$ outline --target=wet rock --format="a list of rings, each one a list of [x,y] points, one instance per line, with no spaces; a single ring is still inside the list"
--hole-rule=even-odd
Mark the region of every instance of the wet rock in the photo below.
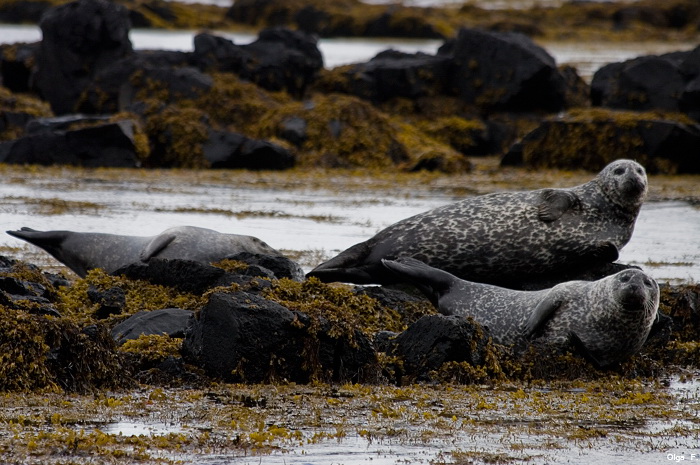
[[[95,313],[95,317],[99,319],[105,319],[112,315],[119,314],[121,313],[126,305],[126,294],[124,290],[116,286],[105,290],[101,290],[93,286],[90,286],[87,291],[87,296],[93,304],[98,304],[99,306]]]
[[[19,0],[0,4],[0,22],[7,23],[38,23],[46,10],[53,6],[53,2],[40,0]]]
[[[251,253],[252,252],[241,252],[226,258],[233,260],[240,261],[250,265],[258,265],[272,272],[277,279],[284,278],[288,278],[297,281],[303,281],[305,278],[305,273],[299,264],[286,257]]]
[[[43,37],[37,56],[36,85],[42,97],[50,103],[55,114],[62,114],[74,112],[83,92],[99,69],[132,53],[133,49],[128,34],[130,27],[127,8],[107,0],[79,0],[50,9],[44,14],[40,23]]]
[[[128,340],[135,339],[142,335],[159,335],[166,334],[171,337],[176,338],[183,338],[189,321],[193,314],[193,311],[176,308],[167,308],[159,310],[138,312],[116,326],[111,330],[111,334],[117,343],[121,345]]]
[[[700,126],[682,118],[672,119],[655,114],[607,111],[596,109],[573,112],[545,120],[540,125],[512,147],[502,160],[502,165],[523,165],[531,167],[550,167],[568,169],[581,168],[596,172],[615,159],[624,158],[636,159],[651,173],[681,174],[686,173],[700,173],[700,156],[697,151],[700,141]]]
[[[202,146],[204,157],[209,163],[211,168],[231,169],[270,170],[282,170],[292,168],[295,163],[295,156],[287,149],[279,145],[263,140],[253,139],[238,133],[223,131],[210,130],[208,139]]]
[[[343,74],[347,82],[347,88],[342,90],[353,95],[376,102],[386,101],[396,97],[413,98],[439,95],[447,92],[449,77],[451,70],[451,58],[444,56],[437,56],[420,53],[411,54],[392,50],[388,50],[380,53],[367,62],[350,66]]]
[[[445,362],[467,362],[473,366],[483,365],[485,361],[485,350],[490,337],[487,331],[471,319],[458,316],[429,315],[423,317],[417,321],[393,340],[394,346],[391,353],[401,358],[404,363],[404,376],[411,380],[427,379],[429,372],[439,369]]]
[[[235,294],[214,293],[188,329],[183,347],[183,354],[188,361],[202,367],[209,375],[231,382],[244,382],[287,381],[305,383],[313,379],[341,381],[358,381],[364,379],[375,360],[374,352],[368,339],[356,330],[352,341],[342,337],[335,338],[328,335],[323,323],[314,331],[310,331],[311,322],[307,316],[298,312],[293,312],[278,304],[253,294],[240,292]]]
[[[172,103],[184,99],[194,99],[211,89],[213,82],[211,76],[207,75],[192,67],[186,67],[178,68],[169,66],[163,67],[155,67],[147,65],[138,68],[119,88],[119,102],[122,109],[130,108],[140,98],[137,94],[141,93],[142,97],[152,98],[154,89],[158,90],[158,99],[163,103]]]
[[[290,142],[299,148],[307,139],[307,124],[306,120],[300,117],[293,116],[286,119],[281,122],[279,130],[279,137]]]
[[[453,91],[469,104],[475,104],[484,109],[516,111],[559,111],[567,106],[567,81],[557,68],[554,58],[525,35],[517,33],[484,31],[462,28],[453,42],[449,42],[440,49],[439,55],[452,57],[453,70],[450,84]]]
[[[253,277],[273,277],[272,272],[256,266],[251,267],[240,273],[230,273],[221,268],[189,260],[153,258],[146,263],[135,263],[121,268],[111,273],[116,276],[124,276],[133,280],[143,280],[155,284],[175,288],[183,292],[201,295],[209,289],[218,286],[229,286],[233,284],[247,284]]]
[[[132,120],[122,120],[69,130],[59,129],[51,130],[52,126],[58,128],[83,121],[80,117],[69,117],[64,120],[41,120],[34,123],[28,123],[31,132],[23,137],[0,144],[0,162],[14,164],[34,164],[47,165],[60,164],[90,167],[137,167],[141,164],[137,156],[134,135],[136,122]]]
[[[29,44],[18,43],[20,44],[4,44],[0,45],[0,84],[13,92],[20,92],[25,93],[31,91],[31,78],[33,70],[34,60],[35,55],[39,47],[39,43]]]
[[[283,90],[298,98],[304,95],[306,89],[315,78],[317,73],[323,68],[323,58],[317,46],[317,39],[305,33],[282,28],[270,28],[261,31],[256,41],[249,44],[237,46],[232,41],[201,33],[195,39],[195,48],[192,58],[194,63],[202,69],[234,72],[244,79],[249,80],[268,90],[277,91]]]

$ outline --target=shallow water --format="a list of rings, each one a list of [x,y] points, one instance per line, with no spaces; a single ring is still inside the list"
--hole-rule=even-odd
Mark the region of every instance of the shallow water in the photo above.
[[[573,43],[559,42],[544,43],[540,44],[554,57],[558,65],[570,65],[577,69],[582,78],[589,81],[597,69],[608,63],[622,61],[643,55],[689,50],[698,45],[690,42],[658,42],[653,41],[622,43],[615,43],[586,41]],[[381,51],[391,48],[408,53],[421,52],[434,55],[443,42],[439,40],[403,39],[332,38],[319,40],[318,46],[324,58],[324,64],[328,69],[347,64],[367,61]],[[188,51],[193,50],[193,38],[197,31],[180,30],[176,31],[145,29],[131,29],[130,38],[135,49],[179,50]],[[41,32],[37,26],[0,24],[0,43],[35,42],[41,40]],[[215,32],[240,44],[250,43],[256,39],[257,34],[243,33]]]
[[[352,190],[343,192],[303,186],[281,189],[272,187],[195,181],[184,184],[164,171],[152,178],[130,181],[75,177],[31,178],[8,176],[0,187],[0,227],[9,230],[26,226],[41,230],[59,229],[144,236],[155,235],[172,226],[195,225],[229,233],[253,235],[299,259],[306,270],[352,245],[367,239],[385,227],[407,217],[457,200],[455,196],[423,189],[398,193]],[[621,251],[620,262],[639,265],[661,282],[699,282],[700,276],[700,209],[686,202],[649,202],[642,208],[631,242]],[[38,264],[53,266],[57,264],[50,256],[18,239],[2,233],[0,247],[16,248],[16,254]]]

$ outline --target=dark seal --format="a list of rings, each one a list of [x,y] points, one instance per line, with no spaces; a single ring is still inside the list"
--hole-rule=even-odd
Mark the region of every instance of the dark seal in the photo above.
[[[221,233],[210,229],[191,226],[182,226],[168,229],[155,236],[134,236],[66,231],[38,231],[28,228],[23,228],[18,231],[6,231],[11,235],[31,243],[43,249],[83,278],[90,269],[100,268],[110,272],[134,263],[146,262],[152,258],[176,259],[189,260],[205,263],[213,263],[242,252],[277,256],[281,254],[261,240],[251,236]]]
[[[618,160],[608,165],[589,183],[566,189],[551,188],[522,192],[502,192],[469,198],[405,219],[386,228],[367,241],[355,245],[314,269],[308,274],[326,282],[339,281],[362,284],[395,282],[395,278],[381,263],[381,258],[394,259],[405,256],[412,257],[467,280],[515,287],[523,278],[536,279],[541,276],[551,276],[563,270],[585,270],[617,260],[620,249],[630,240],[640,208],[647,193],[647,178],[644,168],[632,160]]]
[[[659,302],[659,287],[655,280],[639,269],[628,269],[596,281],[571,281],[559,284],[550,289],[534,291],[520,291],[462,280],[447,272],[429,266],[413,258],[404,258],[394,261],[384,260],[383,264],[404,281],[413,284],[425,294],[442,314],[470,316],[490,329],[494,342],[506,345],[519,344],[526,338],[557,347],[575,347],[598,367],[605,367],[624,360],[638,352],[644,343],[656,319]]]

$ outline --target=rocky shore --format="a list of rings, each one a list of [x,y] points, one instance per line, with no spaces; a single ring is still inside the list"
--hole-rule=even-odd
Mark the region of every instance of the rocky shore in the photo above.
[[[49,2],[11,2],[0,8],[0,19],[39,21],[43,36],[41,43],[0,46],[0,160],[6,163],[92,166],[287,169],[294,166],[361,167],[462,172],[471,168],[467,156],[501,156],[504,164],[537,167],[583,167],[594,172],[615,158],[636,158],[652,173],[698,173],[700,168],[695,149],[699,140],[697,83],[700,78],[700,54],[697,49],[612,63],[597,72],[589,86],[571,67],[559,67],[545,49],[534,43],[537,31],[484,19],[487,10],[463,7],[458,11],[461,22],[439,27],[437,9],[366,7],[367,11],[383,11],[373,21],[362,23],[356,16],[360,3],[328,6],[313,3],[237,2],[228,11],[218,10],[223,20],[261,29],[257,41],[242,46],[206,31],[194,37],[194,52],[134,51],[127,35],[131,26],[158,26],[149,16],[171,17],[170,26],[177,27],[178,3],[79,1],[52,6]],[[512,17],[532,18],[535,14],[574,17],[566,8],[580,8],[590,26],[602,20],[609,31],[632,30],[641,26],[697,36],[698,12],[691,1],[659,6],[639,1],[633,6],[568,4],[559,8],[528,11]],[[437,37],[446,40],[436,55],[409,54],[386,50],[367,62],[325,70],[316,35],[339,35]]]

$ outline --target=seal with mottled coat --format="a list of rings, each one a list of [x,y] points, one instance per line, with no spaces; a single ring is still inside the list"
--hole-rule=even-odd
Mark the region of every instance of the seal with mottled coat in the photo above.
[[[389,226],[368,240],[353,246],[308,273],[326,282],[339,281],[363,284],[373,283],[388,284],[396,280],[382,265],[380,260],[409,256],[468,280],[507,286],[540,276],[550,276],[563,270],[584,270],[616,260],[620,249],[630,240],[640,208],[647,193],[647,177],[643,167],[632,160],[618,160],[608,165],[592,180],[587,183],[567,189],[549,188],[523,192],[501,192],[469,198],[416,215]]]
[[[90,269],[100,268],[110,273],[129,264],[149,261],[152,257],[189,260],[205,263],[212,263],[241,252],[247,252],[277,256],[282,255],[257,237],[222,233],[209,229],[192,226],[172,227],[155,236],[135,236],[65,231],[38,231],[25,227],[17,231],[6,231],[11,235],[31,243],[43,249],[83,278]]]
[[[637,352],[642,347],[656,319],[659,302],[659,287],[655,280],[639,269],[631,268],[596,281],[571,281],[559,284],[550,289],[534,291],[520,291],[462,280],[447,272],[429,266],[413,258],[403,258],[395,261],[383,260],[383,265],[403,281],[413,284],[425,294],[442,314],[469,316],[490,329],[494,341],[504,345],[519,344],[524,338],[533,339],[558,347],[566,347],[572,344],[597,366],[604,367],[624,360]]]

